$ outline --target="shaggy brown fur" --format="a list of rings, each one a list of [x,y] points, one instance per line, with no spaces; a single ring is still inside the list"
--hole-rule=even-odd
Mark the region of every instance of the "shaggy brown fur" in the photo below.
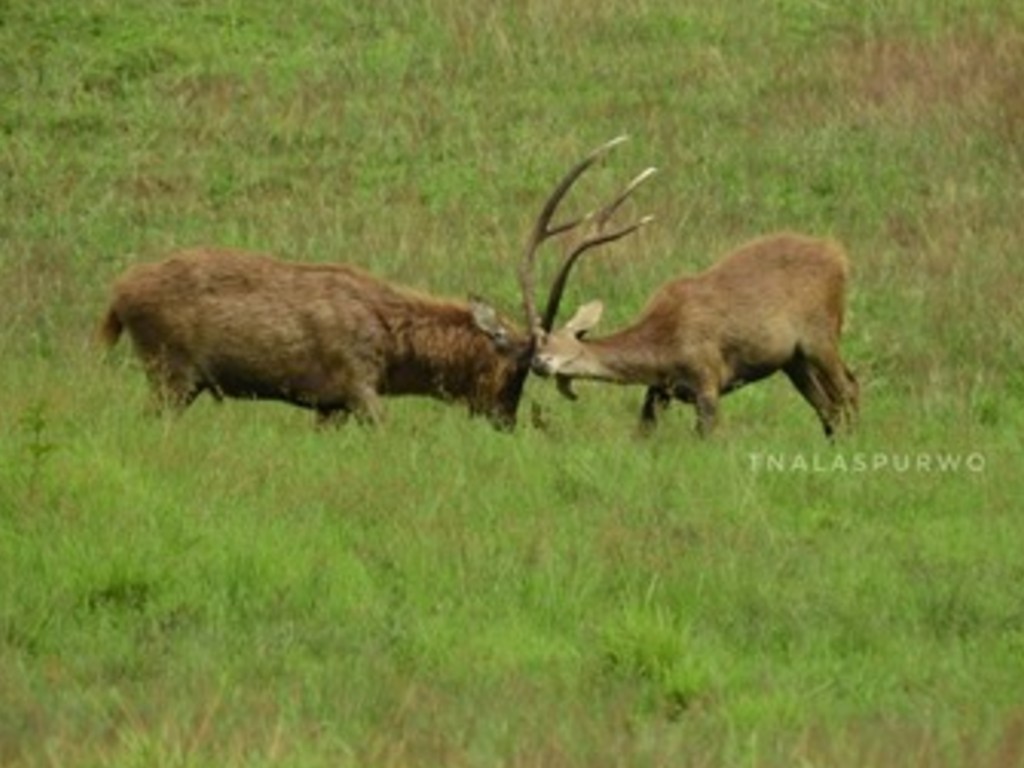
[[[826,434],[831,436],[841,421],[854,419],[859,397],[856,379],[841,359],[838,348],[843,323],[848,262],[840,246],[834,242],[784,232],[757,239],[729,255],[701,274],[676,279],[662,286],[650,300],[638,319],[626,328],[603,338],[583,339],[585,333],[596,324],[602,308],[599,301],[583,306],[565,327],[539,340],[533,368],[543,375],[556,375],[562,379],[585,378],[648,386],[640,424],[647,429],[654,427],[658,411],[668,405],[672,397],[696,405],[698,433],[706,435],[714,428],[720,396],[782,370],[818,414]]]
[[[186,408],[203,390],[214,396],[279,400],[316,410],[321,420],[352,413],[359,419],[377,422],[381,415],[380,396],[415,394],[465,402],[472,413],[485,415],[500,427],[513,427],[524,381],[529,371],[532,338],[506,324],[486,304],[439,300],[397,287],[350,266],[294,263],[226,249],[198,249],[176,253],[163,261],[131,267],[114,285],[112,301],[98,332],[107,345],[115,344],[124,328],[129,334],[151,382],[158,407]]]

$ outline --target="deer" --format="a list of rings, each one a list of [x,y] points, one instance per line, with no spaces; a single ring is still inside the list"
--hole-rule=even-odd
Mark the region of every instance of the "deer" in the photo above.
[[[534,355],[537,332],[522,329],[478,296],[465,301],[436,297],[381,279],[356,266],[336,263],[303,263],[222,247],[200,247],[174,252],[162,260],[129,267],[113,284],[111,300],[95,334],[108,349],[127,331],[151,388],[150,410],[157,413],[182,412],[204,391],[218,401],[228,398],[279,401],[315,411],[317,424],[342,424],[351,414],[360,423],[377,424],[383,419],[383,396],[419,395],[467,405],[471,416],[485,416],[497,429],[512,430]],[[564,233],[585,230],[584,224],[601,217],[589,214],[552,225],[558,207],[580,176],[626,137],[619,137],[600,146],[574,165],[555,187],[544,204],[527,241],[523,262],[531,266],[542,243]],[[613,231],[580,235],[572,252],[578,254],[629,235],[643,224],[637,222]],[[534,290],[526,267],[519,266],[520,288]],[[533,296],[523,298],[526,308],[534,306]]]
[[[599,299],[583,304],[564,326],[552,332],[553,317],[536,324],[533,369],[540,376],[555,376],[562,395],[575,400],[571,382],[577,379],[644,385],[646,392],[640,415],[640,435],[650,434],[660,415],[674,399],[696,407],[696,431],[701,438],[711,435],[717,424],[720,398],[781,370],[814,410],[828,440],[839,428],[853,425],[859,406],[859,384],[839,353],[839,343],[843,327],[849,266],[844,250],[837,242],[792,232],[780,232],[756,238],[727,255],[701,273],[672,279],[656,289],[637,318],[620,330],[598,338],[587,336],[602,316],[603,304]],[[564,267],[553,289],[563,289],[576,255]],[[555,313],[562,294],[553,290]]]

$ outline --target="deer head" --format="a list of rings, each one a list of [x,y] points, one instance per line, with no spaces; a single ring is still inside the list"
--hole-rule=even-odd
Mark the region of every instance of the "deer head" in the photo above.
[[[638,175],[608,204],[583,216],[559,225],[552,225],[551,221],[559,204],[577,178],[610,149],[627,140],[627,136],[620,136],[599,147],[572,168],[556,187],[542,209],[529,238],[519,270],[519,276],[527,325],[531,331],[533,342],[532,353],[542,346],[548,350],[553,342],[551,334],[570,272],[578,259],[585,253],[595,247],[616,241],[638,230],[654,220],[650,215],[617,229],[607,231],[606,227],[617,211],[639,186],[657,171],[651,166]],[[542,243],[548,239],[584,225],[590,230],[568,249],[552,281],[543,314],[539,314],[535,301],[535,273],[536,253]],[[576,399],[569,378],[558,376],[559,392],[571,399]],[[568,325],[557,334],[575,336]],[[535,355],[533,361],[534,371],[546,373],[538,364]],[[581,335],[588,328],[580,328]]]

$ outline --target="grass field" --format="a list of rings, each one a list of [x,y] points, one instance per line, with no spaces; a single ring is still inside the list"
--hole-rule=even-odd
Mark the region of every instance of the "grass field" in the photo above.
[[[457,2],[0,0],[0,764],[15,766],[1024,766],[1024,340],[1024,7],[1008,0],[906,0],[680,3],[664,0]],[[389,399],[383,427],[315,431],[310,414],[287,406],[202,399],[179,420],[146,418],[146,383],[126,344],[107,357],[89,342],[114,278],[125,266],[195,244],[235,245],[300,260],[354,262],[387,279],[455,298],[478,292],[519,318],[515,265],[538,208],[560,175],[589,149],[622,132],[633,138],[581,181],[568,206],[585,210],[648,164],[661,172],[637,194],[629,213],[657,216],[640,235],[586,257],[566,293],[565,313],[592,297],[606,300],[606,330],[625,323],[664,279],[700,269],[750,237],[785,228],[834,237],[846,244],[854,270],[844,354],[863,383],[861,428],[830,447],[810,410],[782,377],[726,398],[720,432],[699,442],[690,410],[676,406],[649,440],[634,436],[641,390],[591,384],[570,404],[546,380],[529,380],[516,433],[500,434],[458,408],[423,399]]]

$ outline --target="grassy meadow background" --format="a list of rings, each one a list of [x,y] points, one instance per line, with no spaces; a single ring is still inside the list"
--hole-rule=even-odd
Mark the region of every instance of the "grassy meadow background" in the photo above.
[[[557,766],[1024,765],[1024,340],[1024,7],[1009,0],[904,0],[681,3],[663,0],[477,2],[0,0],[0,764],[16,766]],[[145,418],[146,383],[126,344],[107,357],[89,342],[115,276],[128,265],[195,244],[234,245],[302,260],[355,262],[390,280],[454,298],[478,292],[519,318],[514,266],[538,208],[558,177],[587,150],[622,132],[633,137],[580,182],[567,207],[585,210],[651,163],[662,172],[637,194],[628,214],[658,217],[641,235],[588,256],[575,274],[562,310],[603,297],[608,330],[628,321],[662,280],[701,268],[750,237],[783,228],[836,237],[847,246],[854,269],[845,355],[863,383],[863,416],[858,432],[829,447],[811,411],[782,377],[727,397],[715,440],[698,442],[690,410],[675,406],[650,440],[634,437],[641,390],[588,384],[571,405],[546,380],[529,380],[515,434],[499,434],[461,409],[421,399],[389,400],[383,428],[314,431],[309,413],[279,405],[201,400],[178,421]],[[942,454],[958,467],[917,466]]]

